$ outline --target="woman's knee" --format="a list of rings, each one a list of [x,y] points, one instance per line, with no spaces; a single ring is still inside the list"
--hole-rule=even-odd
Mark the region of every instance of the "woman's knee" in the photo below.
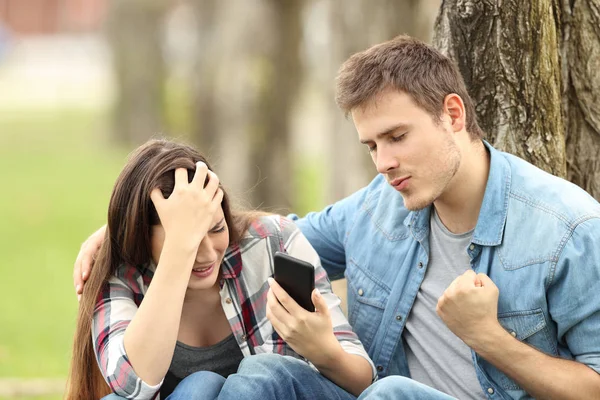
[[[281,372],[285,372],[302,369],[310,369],[310,366],[305,362],[290,356],[284,356],[277,354],[267,353],[265,354],[259,354],[244,358],[241,363],[238,369],[238,373],[259,373],[267,371],[272,373],[277,371]]]
[[[215,399],[218,395],[225,382],[225,377],[210,371],[199,371],[190,375],[181,381],[169,397],[169,400],[188,399],[200,400],[201,399]]]
[[[406,377],[392,375],[394,376],[388,376],[379,380],[374,383],[362,393],[359,399],[375,398],[385,400],[391,400],[401,398],[407,400],[438,400],[452,399],[451,397],[432,388]]]

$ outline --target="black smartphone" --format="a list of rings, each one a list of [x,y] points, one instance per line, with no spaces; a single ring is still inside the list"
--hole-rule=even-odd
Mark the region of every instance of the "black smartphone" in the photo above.
[[[285,253],[280,252],[276,252],[274,256],[274,279],[300,306],[309,311],[314,312],[315,309],[311,299],[311,295],[315,284],[314,267],[309,263],[291,256]]]

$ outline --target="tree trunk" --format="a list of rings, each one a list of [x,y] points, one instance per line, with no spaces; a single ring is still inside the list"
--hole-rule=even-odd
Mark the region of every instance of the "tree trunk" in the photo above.
[[[113,54],[113,62],[117,83],[117,98],[114,110],[114,126],[113,130],[116,141],[129,145],[137,145],[163,130],[163,106],[165,69],[161,48],[161,25],[165,10],[165,3],[161,0],[111,0],[107,22],[108,36]]]
[[[434,45],[457,62],[476,107],[478,120],[488,139],[495,147],[519,156],[547,171],[566,178],[566,165],[564,127],[561,111],[561,75],[559,51],[561,34],[558,4],[551,0],[490,0],[480,1],[458,0],[443,0],[437,20],[434,35]]]
[[[596,158],[600,148],[600,35],[600,0],[532,0],[525,2],[517,0],[490,0],[480,1],[458,0],[444,0],[439,12],[434,35],[434,45],[456,61],[476,106],[479,121],[489,140],[495,147],[517,155],[551,173],[568,179],[585,189],[596,199],[600,199],[600,161]]]
[[[246,199],[242,207],[261,207],[282,212],[289,207],[292,194],[292,174],[288,126],[300,82],[301,11],[304,1],[252,0],[233,0],[226,2],[211,0],[194,0],[199,22],[200,41],[202,49],[199,54],[196,82],[194,84],[194,107],[193,138],[211,158],[222,180],[234,197]]]
[[[586,0],[580,1],[562,0],[563,34],[562,58],[563,76],[563,112],[566,122],[566,142],[567,178],[588,191],[591,195],[600,201],[600,159],[597,155],[600,151],[600,73],[598,69],[600,65],[600,0]]]
[[[300,56],[300,46],[302,42],[302,29],[301,20],[303,1],[299,0],[291,1],[267,0],[273,23],[271,28],[274,40],[264,60],[265,73],[262,78],[252,136],[251,166],[257,166],[252,169],[260,186],[253,194],[253,203],[267,208],[276,207],[278,211],[283,212],[290,210],[293,190],[292,167],[290,143],[290,121],[302,79],[301,74],[302,66]]]
[[[195,74],[192,80],[192,94],[193,112],[191,116],[192,122],[192,138],[200,147],[201,151],[209,155],[217,151],[218,147],[218,122],[216,116],[218,106],[216,82],[217,80],[220,42],[218,37],[219,31],[218,9],[217,0],[191,0],[190,3],[194,9],[197,22],[197,30],[199,47],[196,52]]]

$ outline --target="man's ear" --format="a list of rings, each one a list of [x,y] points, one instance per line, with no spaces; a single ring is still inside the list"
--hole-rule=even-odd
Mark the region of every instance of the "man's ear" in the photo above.
[[[451,93],[446,96],[444,100],[443,108],[443,112],[450,117],[451,126],[453,131],[458,132],[464,129],[466,124],[466,116],[465,109],[463,101],[460,96],[454,93]]]

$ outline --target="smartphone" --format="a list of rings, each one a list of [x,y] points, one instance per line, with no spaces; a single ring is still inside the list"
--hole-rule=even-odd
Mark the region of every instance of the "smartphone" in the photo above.
[[[315,284],[314,267],[309,263],[291,256],[285,253],[280,252],[276,252],[274,256],[274,279],[300,306],[309,311],[314,312],[315,309],[311,299],[311,295]]]

